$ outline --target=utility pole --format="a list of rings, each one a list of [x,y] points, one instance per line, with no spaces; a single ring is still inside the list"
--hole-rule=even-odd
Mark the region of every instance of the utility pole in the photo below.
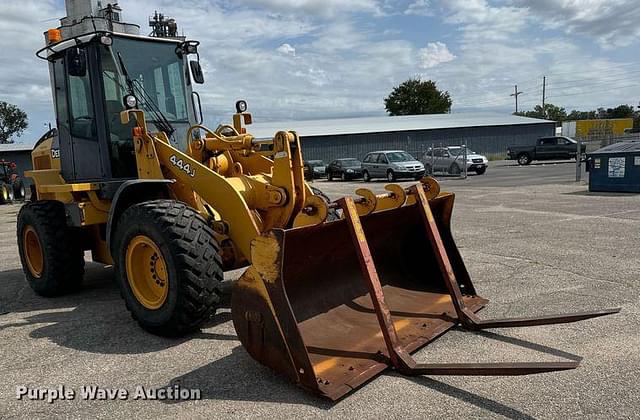
[[[524,92],[518,91],[518,85],[515,85],[515,89],[514,93],[509,96],[515,97],[515,111],[517,114],[519,109],[518,106],[518,96],[522,94]]]
[[[542,99],[542,106],[543,118],[547,119],[546,118],[546,111],[545,107],[546,97],[546,76],[544,76],[543,79]]]

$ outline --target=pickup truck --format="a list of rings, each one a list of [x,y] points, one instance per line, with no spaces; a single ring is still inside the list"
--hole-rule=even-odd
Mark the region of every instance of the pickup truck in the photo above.
[[[528,165],[535,160],[552,160],[571,159],[576,157],[577,151],[577,142],[569,137],[559,136],[554,137],[547,137],[538,139],[536,145],[530,146],[509,146],[507,150],[508,159],[517,161],[520,165]],[[582,144],[580,149],[583,155],[586,151],[586,145]]]

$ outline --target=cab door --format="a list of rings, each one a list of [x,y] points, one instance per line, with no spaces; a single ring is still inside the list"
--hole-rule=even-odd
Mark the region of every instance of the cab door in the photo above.
[[[68,182],[98,181],[110,178],[109,154],[106,148],[106,129],[104,123],[104,112],[100,90],[99,76],[95,45],[87,45],[67,50],[66,54],[54,61],[53,65],[54,87],[54,94],[56,106],[56,117],[59,134],[61,166],[62,176]],[[84,72],[80,70],[73,60],[79,56],[85,61]],[[71,55],[69,50],[75,50]]]

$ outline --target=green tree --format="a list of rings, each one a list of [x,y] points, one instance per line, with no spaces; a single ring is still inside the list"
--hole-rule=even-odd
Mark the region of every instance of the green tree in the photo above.
[[[611,119],[622,118],[633,118],[635,115],[634,107],[629,105],[621,105],[612,109],[610,108],[606,110],[607,117]]]
[[[452,102],[449,92],[439,90],[435,82],[430,80],[424,82],[419,78],[414,78],[406,81],[394,88],[390,95],[384,101],[386,110],[392,116],[434,114],[439,114],[451,112]]]
[[[0,144],[12,143],[11,138],[15,135],[20,136],[28,126],[28,119],[26,113],[16,106],[0,100]]]
[[[518,115],[531,118],[546,119],[552,120],[557,122],[561,122],[567,120],[567,114],[565,109],[557,106],[553,104],[545,104],[544,111],[541,105],[536,105],[532,111],[527,111],[515,113]]]

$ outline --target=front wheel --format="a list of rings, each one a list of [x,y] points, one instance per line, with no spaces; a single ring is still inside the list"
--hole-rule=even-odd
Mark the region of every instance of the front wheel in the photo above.
[[[390,182],[394,182],[396,180],[396,176],[394,172],[391,170],[390,169],[387,173],[387,180]]]
[[[476,169],[477,176],[478,175],[482,175],[486,173],[487,169],[486,166],[485,168],[480,168]]]
[[[342,182],[346,182],[348,180],[347,177],[346,173],[344,172],[342,172],[341,176],[341,180]]]
[[[115,258],[118,283],[127,308],[141,327],[152,333],[165,336],[179,336],[195,331],[215,313],[219,302],[218,289],[223,278],[222,261],[219,252],[219,246],[205,220],[194,210],[182,203],[170,200],[155,200],[134,205],[126,210],[118,220],[112,254]]]
[[[528,165],[530,164],[532,160],[530,156],[526,153],[522,153],[517,158],[519,165]]]
[[[366,171],[363,171],[363,181],[365,182],[369,182],[371,181],[371,177],[368,171],[364,170]]]
[[[453,163],[449,169],[449,173],[452,175],[459,175],[463,172],[462,171],[460,167],[457,163]]]
[[[10,202],[11,201],[10,197],[10,193],[11,189],[10,188],[7,184],[1,183],[0,184],[0,204],[5,204]]]

